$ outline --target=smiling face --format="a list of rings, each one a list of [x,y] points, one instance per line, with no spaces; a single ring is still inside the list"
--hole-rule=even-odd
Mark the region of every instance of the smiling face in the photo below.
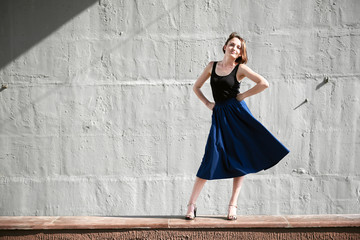
[[[232,57],[236,59],[241,56],[241,40],[236,37],[235,37],[228,41],[228,43],[224,46],[224,50],[225,54],[231,55]]]
[[[239,36],[236,32],[234,32],[230,34],[223,47],[223,51],[228,57],[235,58],[235,62],[238,63],[242,64],[246,64],[248,60],[247,56],[246,45],[244,39]]]

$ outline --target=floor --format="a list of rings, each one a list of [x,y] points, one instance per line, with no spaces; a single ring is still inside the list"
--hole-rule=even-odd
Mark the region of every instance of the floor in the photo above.
[[[243,216],[239,215],[236,221],[225,220],[225,216],[199,216],[194,220],[186,220],[181,216],[88,216],[0,216],[0,230],[19,230],[64,229],[157,229],[191,229],[204,228],[208,229],[215,228],[219,229],[240,228],[300,228],[353,227],[360,228],[360,214],[347,214],[343,215],[339,214],[337,215],[299,215],[279,216],[253,215]]]

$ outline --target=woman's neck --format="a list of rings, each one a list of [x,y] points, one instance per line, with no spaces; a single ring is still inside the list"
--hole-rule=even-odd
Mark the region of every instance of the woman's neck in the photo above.
[[[237,60],[229,56],[224,55],[224,57],[222,61],[221,61],[223,66],[228,67],[232,67],[236,65],[237,63],[234,61]]]

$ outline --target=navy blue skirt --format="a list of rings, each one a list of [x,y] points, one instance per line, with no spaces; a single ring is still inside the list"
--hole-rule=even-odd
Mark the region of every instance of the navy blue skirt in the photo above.
[[[253,116],[244,101],[239,102],[234,98],[220,103],[216,103],[212,115],[212,124],[205,149],[205,153],[201,164],[196,176],[200,178],[209,180],[216,179],[220,179],[237,177],[267,169],[275,165],[290,152],[282,143],[281,143],[257,120]]]

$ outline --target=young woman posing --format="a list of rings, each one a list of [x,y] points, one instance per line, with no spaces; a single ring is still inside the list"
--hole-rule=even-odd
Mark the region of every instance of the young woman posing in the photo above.
[[[277,164],[283,157],[289,153],[289,150],[285,147],[258,121],[253,116],[245,103],[244,99],[253,95],[261,92],[269,87],[267,80],[246,66],[247,58],[245,41],[234,31],[228,38],[223,48],[224,56],[222,61],[209,63],[195,83],[193,89],[198,98],[213,112],[212,117],[212,124],[205,149],[205,153],[198,171],[196,179],[188,205],[188,209],[185,218],[192,221],[196,216],[196,201],[203,187],[207,180],[233,178],[233,184],[232,195],[230,199],[227,218],[229,220],[236,220],[237,201],[245,175],[267,169]],[[209,78],[213,96],[215,103],[208,100],[201,91],[201,87]],[[239,92],[240,83],[245,76],[256,83],[256,85],[243,93]]]

